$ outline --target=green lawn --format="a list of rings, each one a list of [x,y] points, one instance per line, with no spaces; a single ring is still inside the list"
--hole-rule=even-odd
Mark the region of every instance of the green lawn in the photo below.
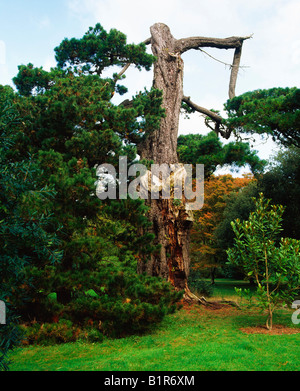
[[[237,300],[238,299],[236,295],[235,288],[234,290],[235,287],[244,289],[245,288],[254,291],[256,290],[256,286],[251,286],[248,281],[239,280],[235,280],[222,278],[223,279],[215,279],[215,283],[213,287],[213,293],[212,297],[220,299],[223,298],[229,299],[233,299]]]
[[[265,321],[265,316],[256,310],[242,310],[232,307],[211,310],[199,305],[182,309],[176,313],[167,317],[157,329],[146,335],[129,337],[116,340],[105,339],[103,343],[85,344],[80,342],[47,347],[35,346],[19,348],[11,355],[13,363],[9,369],[21,371],[87,371],[158,371],[162,370],[177,371],[252,371],[256,370],[265,371],[294,371],[300,369],[300,334],[282,335],[248,334],[242,332],[239,328],[251,326],[263,325]],[[290,327],[300,327],[292,324],[291,319],[292,309],[281,309],[275,317],[274,324],[283,324]]]

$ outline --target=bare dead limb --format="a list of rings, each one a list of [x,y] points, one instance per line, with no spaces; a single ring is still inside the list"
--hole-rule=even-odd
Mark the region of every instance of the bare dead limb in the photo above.
[[[234,37],[236,36],[225,38],[221,38],[199,37],[193,37],[178,39],[176,43],[176,52],[183,53],[191,49],[197,49],[201,47],[212,47],[222,49],[234,49],[242,46],[243,41],[252,37],[252,35],[244,37]]]
[[[130,67],[131,63],[129,63],[125,65],[119,73],[118,72],[117,79],[118,79],[124,74],[129,67]]]
[[[117,73],[116,80],[117,80],[124,74],[129,67],[130,67],[131,63],[127,63],[129,64],[126,64],[118,74]],[[142,42],[143,44],[147,45],[151,43],[151,37],[148,38]]]
[[[200,48],[197,49],[202,52],[214,60],[231,68],[232,66],[232,64],[227,63],[220,60],[210,54],[204,50]]]
[[[144,43],[146,45],[147,45],[151,44],[151,37],[148,38],[141,43]]]
[[[212,47],[222,49],[235,49],[233,61],[234,62],[230,65],[231,69],[231,73],[229,87],[229,98],[232,99],[235,95],[235,89],[238,72],[240,65],[242,47],[244,40],[248,39],[252,37],[251,35],[244,37],[232,37],[220,39],[219,38],[197,37],[193,37],[181,39],[177,40],[176,45],[176,50],[181,54],[188,50],[193,49],[204,51],[199,48],[204,47]],[[208,55],[216,60],[222,62],[216,59],[212,56],[205,52]]]
[[[242,46],[236,48],[234,54],[233,63],[231,64],[222,61],[216,58],[204,50],[200,48],[197,49],[204,53],[211,58],[218,62],[230,67],[231,71],[229,87],[229,99],[232,99],[235,95],[235,89],[238,72],[240,68],[245,68],[245,66],[240,66],[240,62],[241,56]]]
[[[124,106],[125,108],[129,108],[133,106],[133,101],[128,99],[127,99],[123,101],[117,106]]]
[[[235,90],[238,73],[240,62],[242,50],[242,44],[241,46],[235,49],[233,61],[231,68],[231,72],[229,86],[229,99],[231,99],[235,97]]]
[[[227,128],[223,123],[223,118],[215,112],[207,109],[196,104],[190,100],[190,97],[183,96],[182,102],[183,101],[184,102],[190,107],[196,111],[206,116],[205,120],[205,124],[218,135],[220,134],[222,137],[227,139],[230,137],[231,133],[231,129]],[[214,128],[210,124],[211,120],[214,124]]]
[[[223,119],[222,118],[222,117],[218,115],[218,114],[212,111],[200,106],[196,104],[190,100],[190,97],[183,96],[182,101],[184,102],[190,107],[196,111],[208,116],[213,120],[216,122],[217,122],[221,123]]]
[[[227,127],[223,125],[223,118],[215,112],[212,111],[200,106],[196,104],[190,100],[190,97],[183,96],[182,101],[184,102],[190,107],[196,111],[207,116],[208,117],[214,122],[214,128],[212,127],[207,119],[205,119],[205,122],[206,126],[207,126],[218,134],[221,134],[221,136],[227,139],[230,137],[231,131]]]

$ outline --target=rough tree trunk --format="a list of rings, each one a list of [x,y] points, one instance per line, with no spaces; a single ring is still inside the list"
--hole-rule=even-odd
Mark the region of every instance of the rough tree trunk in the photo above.
[[[158,23],[151,27],[151,43],[153,53],[157,58],[154,68],[154,87],[163,91],[163,105],[166,116],[162,119],[160,128],[152,133],[139,148],[140,157],[158,164],[166,163],[171,164],[178,163],[177,150],[177,143],[180,109],[183,96],[183,62],[179,54],[175,52],[176,41],[166,25]],[[160,276],[170,281],[176,289],[188,291],[187,281],[190,263],[189,252],[189,234],[192,223],[192,214],[185,209],[184,199],[180,206],[175,205],[174,200],[170,199],[153,199],[146,201],[150,207],[149,218],[153,225],[151,230],[155,235],[155,243],[161,245],[160,251],[151,255],[149,262],[139,264],[139,272],[146,272],[151,275]]]
[[[153,86],[163,91],[163,105],[166,116],[162,119],[160,129],[152,133],[146,140],[144,144],[140,146],[140,153],[144,158],[153,160],[157,164],[165,163],[169,164],[178,162],[177,151],[177,140],[181,102],[183,95],[183,62],[179,54],[175,53],[176,40],[172,35],[168,27],[164,24],[158,23],[151,27],[151,44],[153,54],[158,58],[154,65],[154,73]]]
[[[230,37],[225,39],[201,37],[194,37],[179,39],[173,37],[168,26],[161,23],[157,23],[150,28],[151,34],[151,39],[146,41],[151,43],[152,51],[157,58],[154,67],[154,77],[153,86],[163,91],[163,101],[162,105],[165,109],[165,118],[163,118],[159,129],[152,132],[138,148],[138,152],[142,159],[152,160],[155,164],[178,164],[177,149],[177,142],[181,101],[185,102],[195,110],[210,117],[216,124],[215,131],[225,137],[229,137],[229,133],[223,131],[221,126],[222,118],[214,113],[195,104],[189,98],[183,95],[183,62],[180,55],[188,50],[203,47],[213,47],[223,49],[235,49],[230,81],[230,98],[234,97],[234,91],[240,60],[243,41],[251,37]],[[178,206],[173,199],[150,199],[146,202],[150,207],[149,218],[152,223],[152,231],[155,235],[155,242],[161,246],[159,251],[153,254],[148,262],[139,264],[138,271],[147,273],[154,276],[160,276],[170,281],[177,290],[185,290],[185,299],[197,299],[188,289],[187,281],[189,273],[190,260],[189,255],[189,245],[190,231],[192,224],[192,213],[188,207],[183,196],[181,204]]]

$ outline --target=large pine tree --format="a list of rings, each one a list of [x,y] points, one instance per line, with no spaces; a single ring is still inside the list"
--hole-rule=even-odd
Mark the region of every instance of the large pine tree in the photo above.
[[[14,103],[21,115],[21,126],[16,135],[16,145],[10,153],[15,162],[30,154],[37,163],[40,171],[39,182],[41,186],[51,185],[56,192],[48,207],[54,220],[61,228],[57,234],[60,241],[59,250],[63,252],[62,261],[47,271],[47,278],[42,281],[40,265],[28,265],[25,283],[22,287],[22,295],[27,295],[30,299],[17,307],[23,320],[31,321],[50,322],[67,319],[83,327],[92,324],[101,332],[112,335],[121,335],[143,329],[152,323],[160,320],[169,311],[173,310],[182,294],[174,291],[170,284],[163,280],[136,273],[137,263],[146,259],[154,248],[150,241],[154,238],[145,228],[150,224],[146,217],[147,209],[142,200],[100,200],[96,194],[96,167],[103,163],[109,163],[117,167],[120,156],[127,156],[128,164],[132,163],[136,157],[135,143],[143,139],[159,125],[163,112],[161,105],[161,92],[157,90],[143,91],[133,98],[132,107],[116,106],[110,101],[114,93],[123,93],[127,88],[118,84],[121,76],[117,74],[103,80],[100,73],[109,66],[135,63],[137,67],[149,69],[155,57],[146,53],[144,45],[128,45],[124,35],[116,30],[106,31],[98,24],[80,39],[65,40],[55,49],[58,66],[47,72],[30,64],[20,66],[18,74],[13,80],[19,91],[14,96]],[[145,229],[145,235],[137,235],[141,228]]]

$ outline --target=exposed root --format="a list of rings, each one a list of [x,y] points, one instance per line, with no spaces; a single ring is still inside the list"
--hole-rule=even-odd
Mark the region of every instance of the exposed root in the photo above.
[[[192,293],[189,288],[186,288],[185,291],[183,298],[183,300],[187,302],[188,303],[196,303],[204,305],[208,305],[213,304],[206,300],[204,296],[200,297]]]
[[[208,301],[204,296],[200,297],[191,292],[189,288],[186,288],[185,291],[183,298],[184,301],[190,304],[200,304],[206,306],[214,307],[218,307],[219,308],[222,304],[236,307],[240,309],[240,307],[237,302],[229,300],[224,299],[216,301]]]
[[[226,304],[236,307],[240,309],[241,308],[237,302],[229,300],[223,299],[217,302],[222,304],[224,304],[222,303]]]

